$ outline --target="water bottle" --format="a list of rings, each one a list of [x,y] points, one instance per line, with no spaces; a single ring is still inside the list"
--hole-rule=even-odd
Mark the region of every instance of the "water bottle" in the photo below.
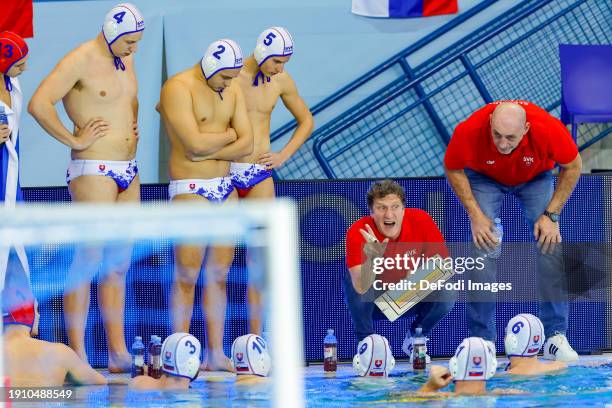
[[[412,358],[413,366],[413,370],[426,370],[426,357],[427,351],[426,342],[426,338],[423,336],[421,327],[417,327],[415,330],[415,336],[413,342],[413,354]]]
[[[161,342],[161,338],[158,336],[152,336],[151,342],[149,345],[149,355],[148,376],[158,379],[161,378]]]
[[[152,369],[152,354],[156,336],[151,334],[150,339],[150,340],[146,348],[145,353],[145,362],[147,366],[147,375],[151,377]]]
[[[8,118],[5,112],[5,107],[0,105],[0,125],[8,125]]]
[[[329,372],[335,372],[337,369],[337,340],[334,334],[334,329],[328,329],[327,334],[324,340],[324,371]]]
[[[137,376],[144,375],[144,351],[145,347],[140,336],[136,336],[133,344],[132,345],[132,367],[131,374],[132,378]]]
[[[496,259],[500,257],[501,253],[503,234],[503,227],[500,218],[495,218],[494,221],[495,225],[494,230],[494,234],[498,242],[498,243],[488,254],[488,258]]]

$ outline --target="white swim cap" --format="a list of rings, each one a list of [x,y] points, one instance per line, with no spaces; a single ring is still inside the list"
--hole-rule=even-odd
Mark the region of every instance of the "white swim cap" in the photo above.
[[[506,327],[505,342],[505,351],[508,357],[516,356],[519,357],[530,357],[536,355],[539,351],[544,343],[545,339],[543,324],[536,316],[529,314],[519,314],[510,320]]]
[[[161,352],[162,360],[162,370],[167,374],[180,377],[189,378],[192,382],[197,376],[200,365],[201,346],[199,341],[193,336],[187,333],[183,333],[179,332],[167,337],[163,343]]]
[[[354,356],[353,363],[353,367],[360,376],[385,377],[392,371],[395,365],[395,360],[391,352],[388,341],[386,338],[377,334],[372,334],[363,339],[358,345],[358,353]]]
[[[497,361],[493,351],[481,337],[470,337],[465,339],[458,347],[454,356],[449,361],[449,370],[454,380],[465,381],[484,381],[489,379],[494,376],[497,368]]]
[[[120,58],[113,53],[111,46],[117,39],[124,35],[143,31],[145,27],[144,20],[139,9],[130,3],[122,3],[113,7],[106,15],[102,29],[102,32],[108,46],[109,50],[114,57],[115,68],[125,70],[125,67]]]
[[[263,338],[253,334],[249,334],[238,337],[234,341],[231,350],[231,359],[237,375],[256,375],[264,377],[270,373],[271,365],[271,359],[268,350],[267,344]]]
[[[235,41],[227,39],[222,39],[212,43],[206,51],[201,61],[201,67],[204,75],[207,80],[209,79],[221,70],[242,68],[243,64],[243,55],[240,47]]]
[[[107,43],[110,45],[123,35],[139,32],[144,30],[145,26],[143,16],[137,7],[130,3],[122,3],[113,7],[106,15],[102,31]]]
[[[262,32],[257,39],[256,46],[254,52],[254,58],[260,67],[268,58],[275,56],[289,56],[293,54],[293,49],[294,45],[292,37],[286,29],[282,27],[271,27]]]

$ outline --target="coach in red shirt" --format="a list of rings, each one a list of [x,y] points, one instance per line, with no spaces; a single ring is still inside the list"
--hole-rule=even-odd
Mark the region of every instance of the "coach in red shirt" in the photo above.
[[[416,258],[423,254],[426,258],[437,254],[446,259],[448,253],[442,234],[429,214],[422,210],[414,208],[405,208],[405,194],[403,188],[396,182],[388,180],[373,183],[367,194],[367,199],[370,215],[357,220],[348,230],[346,236],[346,261],[349,273],[344,275],[343,283],[346,302],[353,321],[357,342],[374,333],[373,321],[386,319],[374,303],[375,298],[383,292],[376,293],[373,286],[374,279],[389,283],[395,283],[406,277],[408,271],[403,269],[391,269],[379,275],[373,273],[372,262],[375,257],[390,257],[405,253]],[[427,297],[425,302],[419,303],[403,316],[414,315],[415,319],[405,337],[402,347],[403,351],[411,358],[412,350],[412,334],[416,327],[421,327],[425,336],[445,316],[454,305],[456,295],[453,291],[436,290]]]
[[[564,125],[541,108],[528,101],[517,100],[490,103],[477,111],[457,126],[445,154],[444,163],[448,181],[470,217],[473,240],[478,248],[485,251],[497,245],[493,220],[499,217],[503,198],[507,194],[514,194],[520,201],[522,209],[540,249],[538,253],[538,281],[541,299],[550,300],[540,302],[540,317],[543,322],[547,339],[544,349],[545,358],[569,361],[579,358],[565,338],[568,311],[566,282],[560,246],[559,214],[579,179],[582,163],[576,146]],[[495,293],[478,294],[478,302],[473,301],[475,294],[468,293],[467,315],[470,335],[495,341]],[[496,281],[496,262],[488,257],[485,269],[472,275],[472,279],[490,282]],[[561,168],[556,188],[553,188],[552,170],[557,163]]]

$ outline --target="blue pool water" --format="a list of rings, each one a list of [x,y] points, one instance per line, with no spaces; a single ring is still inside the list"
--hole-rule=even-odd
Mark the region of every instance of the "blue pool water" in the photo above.
[[[382,379],[367,379],[355,377],[349,364],[340,364],[335,377],[327,377],[319,364],[305,368],[306,407],[340,407],[371,406],[389,407],[402,406],[441,407],[445,406],[477,408],[484,407],[581,407],[585,406],[600,407],[612,406],[612,355],[599,357],[582,358],[580,364],[572,366],[556,375],[545,375],[531,378],[503,375],[504,360],[500,360],[498,374],[486,384],[489,390],[510,388],[525,391],[525,395],[439,398],[422,398],[413,394],[425,381],[425,375],[415,375],[407,363],[398,363],[390,378]],[[136,392],[128,390],[125,385],[112,385],[108,387],[80,387],[76,389],[76,398],[70,402],[82,405],[143,407],[181,407],[204,406],[267,407],[271,405],[270,398],[271,385],[267,383],[246,385],[237,383],[232,375],[205,374],[195,381],[191,390],[184,392]],[[127,376],[110,376],[111,381],[127,381]],[[433,363],[445,365],[446,361]],[[286,407],[293,407],[288,401]]]

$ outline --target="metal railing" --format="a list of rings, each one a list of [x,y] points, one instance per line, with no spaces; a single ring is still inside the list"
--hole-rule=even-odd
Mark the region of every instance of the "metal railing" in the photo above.
[[[357,79],[312,108],[316,118],[328,116],[333,108],[350,100],[357,100],[351,107],[320,126],[293,159],[277,172],[277,177],[286,179],[425,176],[442,174],[442,161],[445,148],[455,126],[482,105],[497,99],[524,99],[532,101],[558,116],[560,103],[560,73],[558,55],[558,43],[602,44],[610,42],[612,14],[610,2],[593,0],[524,0],[502,15],[470,33],[423,63],[413,66],[408,61],[413,54],[491,5],[495,1],[486,1],[462,14],[444,26]],[[612,132],[612,126],[600,124],[582,126],[578,141],[581,151]],[[354,94],[363,94],[364,88],[397,70],[398,75],[364,98],[356,99]],[[285,136],[295,128],[295,123],[288,123],[274,132],[272,140]]]

